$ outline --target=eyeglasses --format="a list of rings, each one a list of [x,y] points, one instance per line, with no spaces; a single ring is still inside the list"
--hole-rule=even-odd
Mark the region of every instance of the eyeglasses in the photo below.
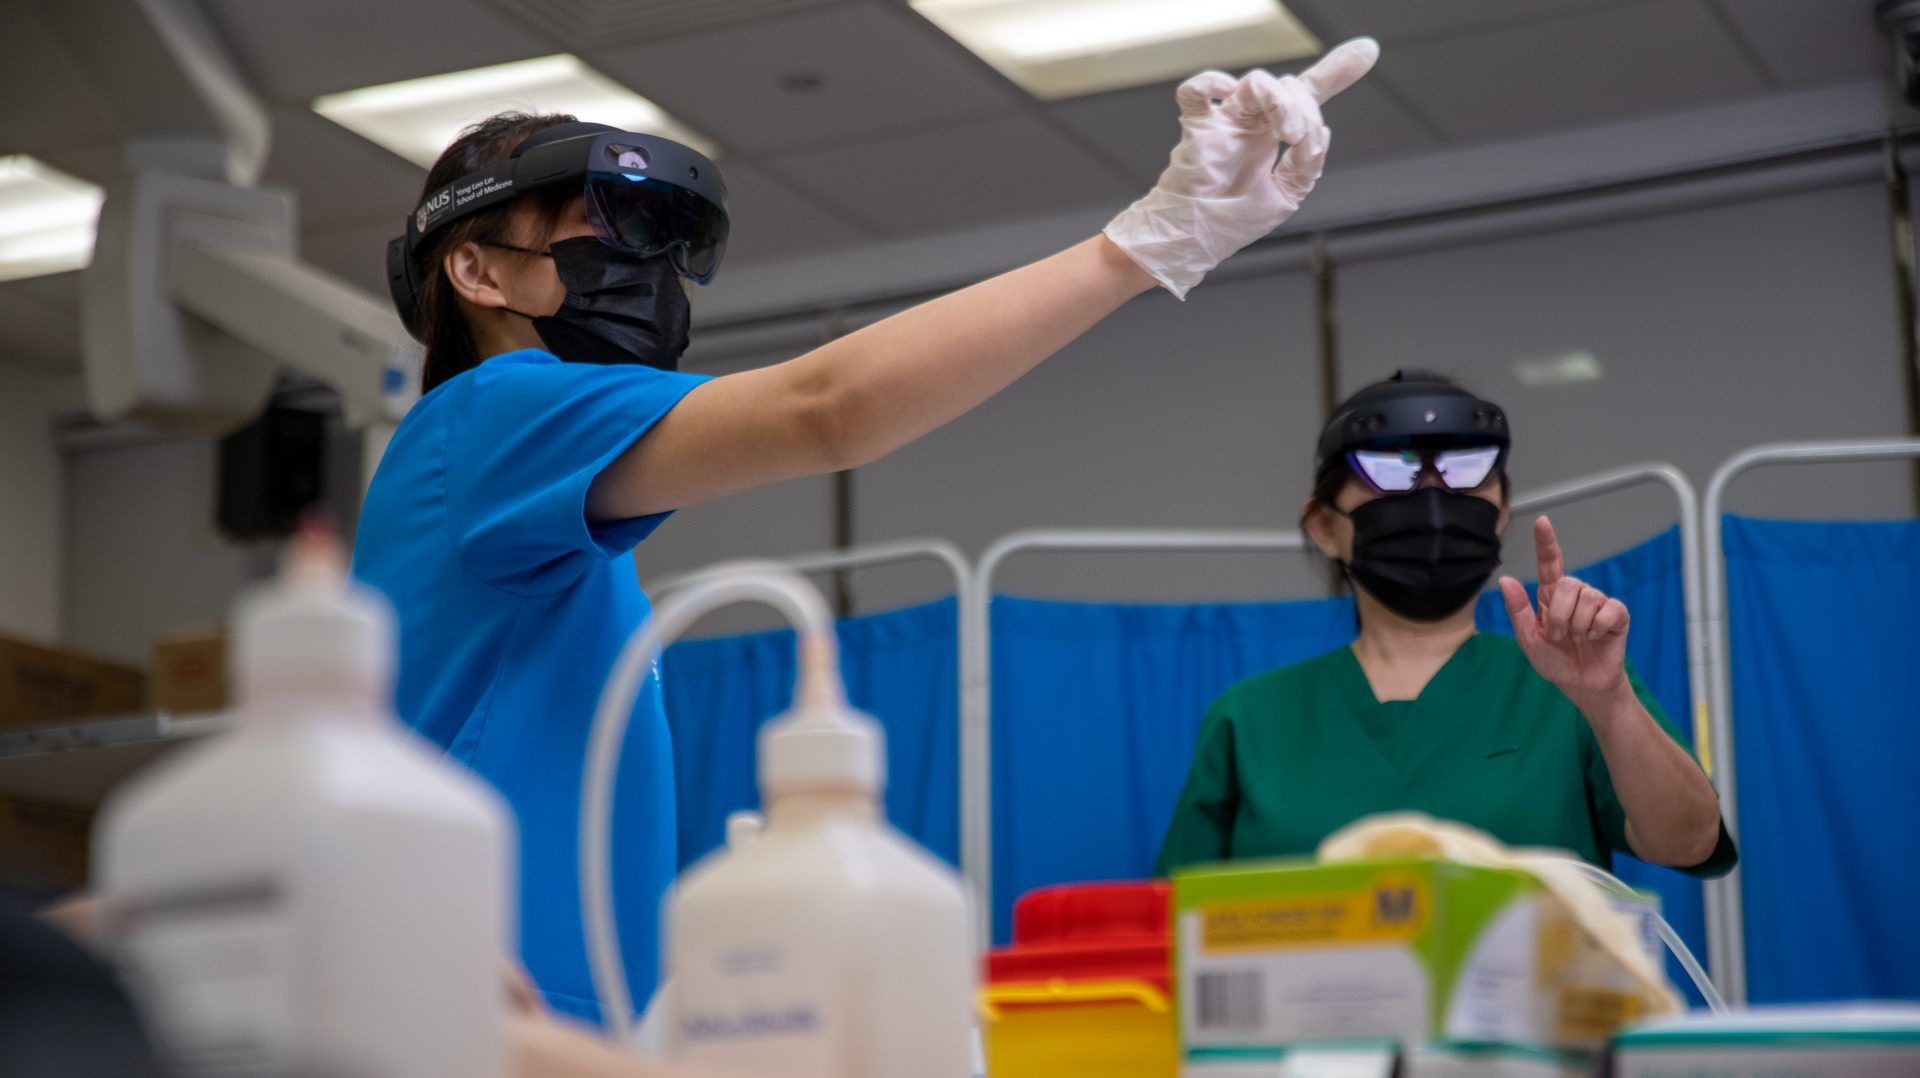
[[[1352,450],[1347,455],[1352,471],[1377,493],[1387,494],[1413,491],[1419,484],[1422,476],[1431,471],[1448,490],[1463,492],[1477,490],[1486,485],[1497,473],[1505,452],[1501,445],[1434,449],[1407,448],[1380,450]]]

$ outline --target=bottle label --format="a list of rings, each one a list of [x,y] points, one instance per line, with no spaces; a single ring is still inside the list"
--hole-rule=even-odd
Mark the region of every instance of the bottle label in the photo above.
[[[118,904],[111,914],[108,945],[165,1052],[181,1073],[194,1076],[280,1075],[295,1073],[296,1008],[291,967],[294,955],[292,931],[281,894],[271,881],[259,880],[157,895]]]
[[[841,1063],[836,1044],[840,1036],[832,1002],[837,995],[833,961],[815,948],[753,941],[721,950],[702,967],[675,971],[672,995],[679,1058],[688,1062],[735,1067],[779,1067],[781,1073],[807,1075],[836,1073]]]

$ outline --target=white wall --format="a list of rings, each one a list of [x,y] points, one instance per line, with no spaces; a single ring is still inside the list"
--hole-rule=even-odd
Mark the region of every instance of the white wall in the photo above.
[[[269,542],[234,544],[216,526],[218,441],[208,439],[165,438],[108,448],[78,448],[66,455],[66,531],[68,543],[62,590],[65,634],[70,645],[145,667],[155,639],[164,635],[218,628],[226,623],[232,602],[245,586],[273,572],[281,544]],[[328,501],[344,534],[354,533],[360,484],[359,437],[346,434],[332,418],[323,470]]]
[[[1200,287],[1183,304],[1158,291],[1133,302],[996,399],[931,436],[858,473],[855,479],[856,541],[926,534],[952,539],[975,557],[993,540],[1018,528],[1067,526],[1287,528],[1293,525],[1309,478],[1312,432],[1318,427],[1318,364],[1311,281],[1302,273]],[[1305,559],[1290,555],[1027,555],[1007,564],[1006,589],[1041,594],[1097,594],[1149,598],[1288,594],[1313,585]],[[860,592],[864,601],[881,606],[903,591],[871,584]]]
[[[1865,184],[1341,265],[1337,296],[1344,391],[1405,365],[1452,372],[1509,407],[1519,439],[1512,470],[1521,491],[1643,458],[1672,460],[1703,488],[1712,470],[1739,448],[1771,439],[1900,435],[1905,428],[1883,192]],[[855,542],[926,536],[950,538],[973,556],[1005,532],[1039,526],[1292,527],[1306,489],[1320,409],[1311,280],[1297,272],[1202,285],[1184,305],[1158,292],[1134,302],[1007,392],[943,430],[858,473],[854,480]],[[68,465],[64,627],[71,642],[139,661],[154,634],[220,616],[234,589],[265,566],[212,533],[212,446],[171,443],[77,456]],[[1150,599],[1316,595],[1322,578],[1301,556],[1030,555],[1011,564],[1004,587],[1028,594]],[[818,550],[832,545],[832,480],[819,477],[683,510],[642,547],[637,560],[643,581],[733,558]],[[1906,469],[1887,465],[1759,474],[1737,488],[1736,511],[1808,516],[1910,515]],[[1664,496],[1649,489],[1557,513],[1576,563],[1620,550],[1672,521]],[[878,609],[945,591],[940,571],[930,567],[874,570],[855,577],[860,609]],[[1606,369],[1600,382],[1529,390],[1512,373],[1515,360],[1578,349],[1594,352]],[[799,341],[718,368],[770,362],[805,350]],[[703,632],[766,624],[744,613],[709,622]],[[1530,543],[1509,550],[1513,570],[1531,572]]]
[[[1651,458],[1676,463],[1703,492],[1713,470],[1737,451],[1764,441],[1902,436],[1906,430],[1885,191],[1870,185],[1814,192],[1344,267],[1339,284],[1345,391],[1408,365],[1454,373],[1507,408],[1517,439],[1510,470],[1522,490]],[[1904,465],[1860,465],[1759,473],[1735,487],[1731,507],[1738,512],[1807,517],[1910,516],[1914,511]],[[1583,561],[1620,549],[1671,521],[1670,499],[1648,491],[1561,512],[1572,556]],[[1514,376],[1515,361],[1579,350],[1597,355],[1605,374],[1596,382],[1528,389]],[[1508,551],[1515,569],[1528,569],[1529,547]]]
[[[71,392],[66,380],[0,361],[0,633],[56,644],[61,636],[60,581],[61,577],[63,484],[60,459],[54,441],[52,421]]]
[[[776,485],[678,511],[636,551],[635,562],[643,586],[674,574],[734,559],[809,553],[833,547],[831,477],[819,477]],[[690,635],[701,636],[779,627],[785,623],[774,613],[755,606],[721,610],[703,619]],[[831,582],[821,577],[823,587]]]
[[[219,535],[214,524],[216,443],[204,440],[168,440],[74,453],[67,458],[67,533],[69,541],[63,589],[66,635],[72,646],[146,667],[154,638],[165,633],[220,627],[225,621],[228,605],[241,588],[270,569],[273,550],[236,548]]]
[[[1520,491],[1651,458],[1677,463],[1701,489],[1727,456],[1763,440],[1900,436],[1905,428],[1884,193],[1865,184],[1341,265],[1337,296],[1343,393],[1405,365],[1453,373],[1509,408],[1518,438],[1511,469]],[[1311,282],[1301,273],[1200,286],[1183,306],[1158,293],[1135,302],[991,403],[855,476],[856,543],[925,535],[952,538],[973,556],[1005,532],[1039,526],[1292,527],[1308,483],[1312,442],[1320,422]],[[1003,579],[1008,590],[1035,594],[1154,599],[1317,594],[1321,579],[1303,559],[1269,555],[1040,555],[1015,560]],[[828,485],[767,496],[766,514],[744,501],[685,513],[643,551],[643,565],[679,569],[717,555],[774,554],[823,544],[790,542],[792,520],[816,521],[810,538],[826,539]],[[1735,511],[1785,516],[1907,516],[1913,512],[1904,465],[1762,472],[1736,487]],[[1555,513],[1576,564],[1621,550],[1672,523],[1671,498],[1650,488]],[[1593,351],[1605,368],[1599,382],[1534,389],[1518,382],[1514,362],[1574,350]],[[943,587],[935,569],[864,573],[855,580],[862,609],[929,597]],[[1507,553],[1512,571],[1532,574],[1531,540],[1524,523]]]

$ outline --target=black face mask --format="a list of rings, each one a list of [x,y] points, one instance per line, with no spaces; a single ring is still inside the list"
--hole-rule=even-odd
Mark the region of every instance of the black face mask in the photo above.
[[[560,308],[551,316],[534,316],[507,309],[529,319],[546,348],[563,360],[604,364],[639,364],[674,371],[689,341],[690,308],[680,277],[667,257],[634,258],[590,235],[555,242],[550,249],[559,278],[568,290]]]
[[[1483,498],[1432,487],[1366,502],[1348,514],[1354,525],[1353,560],[1346,568],[1352,579],[1394,613],[1418,621],[1434,621],[1455,613],[1474,598],[1500,563],[1499,507]]]

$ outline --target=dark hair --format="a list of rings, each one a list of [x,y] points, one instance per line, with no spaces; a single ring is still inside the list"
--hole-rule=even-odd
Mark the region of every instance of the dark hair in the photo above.
[[[1328,462],[1315,477],[1309,499],[1302,512],[1299,525],[1305,534],[1307,520],[1322,508],[1335,506],[1339,496],[1354,477],[1351,467],[1343,457]],[[1358,397],[1393,383],[1393,379],[1383,379],[1363,387],[1350,396],[1332,411],[1336,415],[1347,409]],[[1327,567],[1331,589],[1337,594],[1346,591],[1348,581],[1339,564],[1330,563]],[[1498,474],[1502,507],[1510,501],[1510,481],[1504,466]],[[1459,387],[1457,380],[1441,374],[1426,374],[1425,380],[1449,386]],[[1309,544],[1309,556],[1318,556],[1319,552]]]
[[[573,194],[557,190],[537,191],[479,211],[451,223],[426,237],[416,250],[420,323],[426,350],[421,389],[425,393],[484,360],[443,264],[448,254],[467,242],[498,243],[509,241],[513,208],[531,201],[540,215],[542,234],[531,246],[540,247],[558,223],[561,210]],[[502,112],[468,127],[445,149],[428,173],[421,199],[461,177],[507,159],[515,147],[533,133],[576,120],[572,115]]]

